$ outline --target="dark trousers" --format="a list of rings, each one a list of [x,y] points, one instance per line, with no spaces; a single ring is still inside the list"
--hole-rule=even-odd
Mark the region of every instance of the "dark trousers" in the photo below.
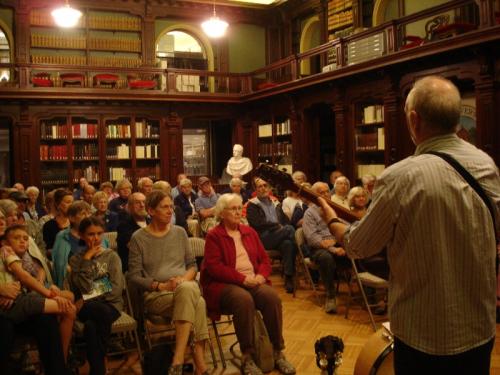
[[[84,336],[86,344],[87,354],[87,359],[89,363],[91,375],[103,375],[106,373],[105,364],[105,357],[109,340],[111,333],[111,328],[112,324],[120,315],[117,309],[110,304],[103,301],[94,300],[85,302],[83,306],[78,314],[78,318],[84,323]]]
[[[8,368],[7,364],[10,351],[13,349],[16,333],[34,337],[36,341],[38,350],[45,374],[50,375],[67,374],[69,373],[66,367],[62,348],[58,321],[55,315],[40,314],[32,317],[17,325],[8,319],[0,317],[0,368],[2,372],[8,374]]]
[[[282,306],[281,301],[276,291],[270,286],[266,284],[250,289],[246,289],[237,285],[229,284],[222,291],[220,303],[221,310],[223,314],[233,315],[233,322],[242,353],[253,352],[254,348],[254,319],[257,308],[262,314],[264,323],[268,332],[270,340],[275,350],[281,350],[284,346],[284,342],[282,334]]]
[[[490,372],[490,364],[491,354],[494,344],[494,338],[485,344],[465,352],[454,355],[430,355],[417,350],[407,345],[397,338],[395,338],[394,349],[394,367],[396,375],[445,374],[462,375],[488,375]]]
[[[295,241],[295,229],[290,225],[285,225],[276,230],[264,232],[259,236],[265,248],[269,250],[274,249],[280,251],[282,258],[282,262],[285,276],[293,276],[295,273],[295,260],[297,252],[297,247]]]
[[[335,284],[335,279],[334,279],[336,267],[337,267],[335,255],[329,251],[325,249],[315,249],[313,252],[312,259],[314,263],[318,266],[321,279],[325,287],[327,295],[327,298],[334,298],[336,293]]]

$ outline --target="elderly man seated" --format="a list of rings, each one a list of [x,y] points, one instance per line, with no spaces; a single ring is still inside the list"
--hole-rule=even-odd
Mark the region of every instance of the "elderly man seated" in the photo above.
[[[259,178],[255,180],[256,197],[249,200],[247,208],[247,219],[249,223],[258,233],[260,238],[266,249],[275,249],[281,252],[285,278],[285,288],[288,293],[292,293],[294,288],[293,277],[295,273],[295,259],[297,252],[297,247],[295,241],[295,230],[293,226],[289,224],[288,218],[284,215],[279,202],[276,198],[269,196],[270,188],[266,181]]]
[[[311,202],[308,209],[305,211],[302,226],[307,244],[311,247],[312,253],[312,260],[318,265],[320,276],[324,284],[327,293],[325,307],[326,313],[336,313],[336,301],[335,297],[336,291],[334,280],[335,270],[339,261],[346,259],[344,249],[335,246],[336,241],[330,232],[326,223],[321,216],[321,208]],[[329,198],[329,188],[327,184],[323,182],[316,182],[312,187],[313,191],[323,197]]]
[[[214,213],[215,213],[215,206],[217,202],[219,196],[214,190],[208,177],[203,176],[198,179],[198,187],[200,191],[198,197],[195,202],[195,209],[199,217],[200,221],[201,229],[205,234],[217,224]]]

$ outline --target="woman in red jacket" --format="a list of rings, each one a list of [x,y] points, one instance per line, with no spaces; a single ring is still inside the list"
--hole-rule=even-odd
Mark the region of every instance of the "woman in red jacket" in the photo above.
[[[277,293],[270,285],[268,278],[271,272],[270,260],[255,230],[248,226],[240,224],[242,205],[241,197],[234,194],[224,194],[218,200],[215,210],[215,215],[221,222],[207,234],[206,239],[204,262],[201,274],[201,281],[209,313],[216,320],[221,313],[232,315],[236,333],[242,354],[242,374],[261,375],[262,371],[257,366],[251,356],[254,350],[254,317],[257,308],[261,313],[274,349],[275,366],[282,374],[295,374],[295,369],[291,363],[287,361],[282,352],[284,345],[282,333],[282,308],[281,301]]]

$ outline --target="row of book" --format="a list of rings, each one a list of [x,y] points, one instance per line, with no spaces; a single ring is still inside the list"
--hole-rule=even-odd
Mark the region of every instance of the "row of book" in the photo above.
[[[159,144],[150,144],[146,145],[136,145],[136,157],[137,159],[158,158],[160,157],[159,148]]]
[[[111,167],[108,169],[109,173],[109,179],[112,181],[116,181],[124,179],[129,177],[130,175],[130,170],[118,167]]]
[[[40,145],[40,160],[67,160],[69,156],[68,153],[68,149],[67,145]]]
[[[141,52],[141,42],[139,39],[123,38],[115,38],[111,39],[99,38],[90,38],[89,41],[89,49],[104,50],[128,51],[133,52]]]
[[[41,139],[64,139],[68,138],[68,126],[65,124],[53,123],[49,123],[42,121],[40,124],[40,135]]]
[[[362,123],[365,124],[382,123],[384,120],[384,109],[383,105],[371,105],[363,108],[363,114]]]
[[[385,143],[384,128],[380,126],[376,131],[368,133],[360,133],[355,135],[355,151],[364,151],[385,150]]]
[[[84,16],[80,19],[77,27],[83,27],[87,24],[89,28],[99,29],[114,30],[137,31],[141,31],[141,19],[138,17],[130,17],[119,15],[109,15],[109,16],[89,14],[87,17]],[[30,14],[30,24],[34,26],[55,26],[53,18],[49,11],[41,9],[33,9]]]
[[[131,157],[130,150],[130,146],[122,143],[121,145],[107,147],[106,152],[106,157],[109,159],[130,159]]]
[[[81,55],[64,55],[57,54],[53,55],[31,55],[31,59],[32,63],[39,64],[47,64],[68,65],[86,65],[87,61],[86,57]]]
[[[95,144],[87,144],[81,145],[83,144],[72,145],[72,151],[73,159],[76,160],[95,160],[99,158],[99,155],[98,144],[94,143]]]
[[[49,169],[41,169],[41,177],[42,185],[56,185],[67,184],[68,180],[68,172],[67,168],[51,168]]]
[[[276,136],[292,134],[291,133],[291,124],[289,119],[286,120],[275,124],[276,128]],[[273,126],[272,124],[261,124],[258,128],[258,136],[261,137],[268,137],[272,136],[272,132]]]
[[[130,125],[126,124],[108,124],[106,127],[106,137],[109,138],[131,138]]]
[[[80,178],[84,177],[88,181],[92,183],[98,183],[99,181],[99,172],[97,166],[92,165],[85,168],[80,168],[74,169],[73,174],[73,180],[76,184],[78,182]]]
[[[140,58],[121,57],[111,56],[101,57],[103,56],[89,56],[89,65],[93,66],[106,67],[111,67],[134,68],[142,66],[142,59]]]
[[[341,11],[346,9],[352,7],[352,0],[330,0],[328,3],[328,13]]]
[[[352,10],[348,10],[348,11],[336,13],[328,16],[328,29],[330,30],[339,28],[350,25],[353,23],[353,14]]]
[[[280,156],[287,156],[292,154],[292,144],[289,142],[277,142],[276,145],[276,151],[275,155]],[[263,157],[268,156],[273,154],[273,148],[271,143],[263,143],[258,145],[258,155],[259,157]]]
[[[135,123],[135,127],[136,135],[137,138],[157,138],[161,135],[159,133],[160,131],[159,126],[156,126],[150,123],[145,120],[143,120],[143,121]]]
[[[57,35],[43,34],[35,33],[31,33],[31,47],[57,48],[72,49],[84,49],[87,47],[86,38],[85,36],[80,36],[64,37]]]
[[[93,138],[97,138],[98,136],[98,124],[89,124],[83,123],[81,124],[72,124],[72,134],[73,138],[80,138],[84,139]]]

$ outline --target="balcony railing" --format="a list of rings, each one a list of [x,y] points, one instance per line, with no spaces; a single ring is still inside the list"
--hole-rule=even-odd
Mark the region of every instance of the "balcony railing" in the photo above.
[[[347,72],[373,68],[378,63],[389,64],[388,57],[393,61],[419,56],[424,52],[430,54],[463,46],[456,42],[462,38],[464,45],[470,45],[482,40],[481,35],[487,41],[500,39],[500,28],[498,16],[494,14],[492,1],[456,0],[356,33],[347,37],[334,40],[299,54],[292,55],[249,73],[226,73],[198,70],[149,68],[117,68],[90,66],[75,66],[48,64],[0,64],[0,71],[9,70],[11,81],[0,82],[0,92],[33,90],[47,94],[65,91],[72,87],[78,87],[81,94],[88,90],[89,95],[97,95],[101,92],[114,96],[136,94],[139,89],[147,96],[212,96],[235,98],[251,94],[273,92],[275,87],[282,88],[299,83],[308,84],[328,79]],[[452,43],[448,38],[455,38]]]

